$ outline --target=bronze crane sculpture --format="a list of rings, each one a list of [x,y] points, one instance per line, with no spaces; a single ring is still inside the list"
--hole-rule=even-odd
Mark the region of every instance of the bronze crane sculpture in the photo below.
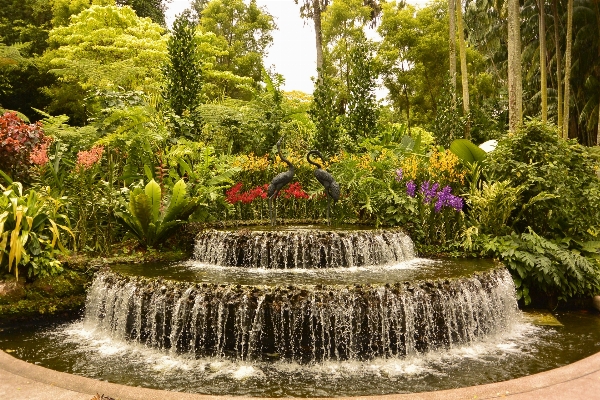
[[[277,216],[276,214],[277,212],[275,207],[275,216],[273,213],[273,208],[272,203],[274,198],[278,195],[279,191],[293,179],[295,172],[295,168],[291,162],[285,158],[281,152],[281,143],[284,137],[281,137],[276,144],[278,154],[281,160],[285,162],[289,167],[287,171],[280,173],[274,177],[268,187],[268,199],[269,213],[271,221],[271,225],[274,227]]]
[[[307,153],[306,159],[309,163],[317,167],[314,173],[315,178],[322,184],[325,190],[327,197],[327,219],[329,226],[331,223],[330,216],[331,200],[333,200],[334,204],[339,200],[340,194],[340,188],[339,183],[336,182],[332,175],[323,169],[322,169],[321,165],[314,161],[310,157],[311,155],[315,155],[324,160],[323,156],[320,151],[316,150],[312,150]]]

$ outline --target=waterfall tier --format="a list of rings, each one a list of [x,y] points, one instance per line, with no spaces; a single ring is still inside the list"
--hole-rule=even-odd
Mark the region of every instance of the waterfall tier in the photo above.
[[[390,264],[409,260],[415,257],[413,243],[407,235],[399,230],[321,230],[295,227],[284,230],[244,229],[227,231],[221,230],[207,230],[197,235],[194,256],[197,261],[215,265],[270,269],[355,267]]]
[[[495,268],[460,278],[367,285],[248,285],[178,282],[168,280],[126,276],[107,270],[98,273],[88,293],[85,323],[116,338],[193,356],[225,356],[240,359],[285,359],[303,362],[328,360],[365,359],[376,357],[396,357],[469,343],[483,336],[494,334],[506,329],[517,317],[514,283],[505,268]]]

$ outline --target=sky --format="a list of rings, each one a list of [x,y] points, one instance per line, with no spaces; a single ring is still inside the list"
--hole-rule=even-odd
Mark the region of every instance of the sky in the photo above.
[[[263,7],[273,16],[278,29],[273,34],[273,44],[268,50],[268,54],[264,62],[267,68],[273,66],[274,70],[286,79],[282,89],[286,91],[297,90],[312,94],[313,88],[311,77],[316,76],[316,52],[314,40],[314,29],[311,21],[302,19],[299,14],[300,6],[295,4],[294,0],[257,0],[258,7]],[[189,7],[190,0],[170,0],[166,14],[167,24],[171,25],[176,15]],[[412,4],[424,4],[425,0],[408,0]]]

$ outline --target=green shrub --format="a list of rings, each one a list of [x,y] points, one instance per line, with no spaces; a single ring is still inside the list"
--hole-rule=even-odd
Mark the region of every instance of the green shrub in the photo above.
[[[516,285],[518,298],[523,300],[525,304],[529,304],[531,300],[530,294],[532,290],[563,300],[578,296],[590,296],[598,293],[600,289],[600,265],[598,257],[599,242],[591,242],[581,243],[568,238],[557,240],[548,240],[535,233],[531,228],[526,233],[518,234],[514,233],[506,236],[479,238],[484,240],[484,251],[501,259],[511,271]]]
[[[536,121],[529,121],[519,131],[500,140],[497,147],[484,162],[484,168],[492,181],[512,180],[514,187],[524,187],[520,200],[515,208],[518,212],[512,215],[508,223],[518,233],[525,233],[528,226],[543,237],[555,238],[570,237],[583,241],[595,240],[600,233],[600,180],[596,173],[599,164],[598,159],[591,150],[571,140],[564,140],[559,137],[555,127]]]
[[[160,186],[152,179],[146,186],[144,190],[137,188],[130,193],[130,201],[126,212],[116,212],[117,220],[146,247],[151,247],[168,239],[178,225],[185,223],[187,218],[193,213],[197,205],[197,199],[187,197],[186,183],[180,179],[173,187],[172,195],[168,201],[162,196]]]
[[[24,196],[22,184],[16,182],[6,187],[0,186],[3,192],[0,198],[0,265],[6,266],[10,273],[13,269],[18,280],[20,266],[26,269],[29,277],[50,275],[61,271],[61,264],[55,257],[57,253],[68,253],[61,241],[60,229],[72,235],[68,226],[69,222],[67,216],[57,213],[62,206],[62,200],[57,200],[30,189]],[[56,222],[63,220],[65,225]]]

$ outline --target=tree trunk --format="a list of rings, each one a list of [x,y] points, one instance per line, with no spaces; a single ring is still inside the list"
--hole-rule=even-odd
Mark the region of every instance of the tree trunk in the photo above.
[[[322,34],[321,15],[321,7],[320,0],[312,0],[312,16],[314,25],[315,33],[316,56],[317,68],[317,74],[318,80],[320,83],[322,76],[322,71],[324,63],[323,56]]]
[[[455,0],[448,0],[449,31],[449,69],[450,79],[452,94],[452,108],[455,109],[456,107],[456,91],[457,87],[456,78],[456,27],[455,25],[456,21]]]
[[[508,10],[508,86],[509,108],[509,131],[515,132],[521,122],[522,112],[522,94],[521,74],[520,61],[521,57],[520,50],[520,34],[519,11],[519,4],[518,0],[508,0],[507,4]]]
[[[569,120],[570,86],[571,60],[572,53],[573,19],[573,0],[568,0],[567,19],[567,35],[566,39],[565,62],[564,94],[563,124],[563,138],[567,139],[569,136]]]
[[[515,36],[515,43],[516,53],[514,61],[515,63],[517,93],[518,120],[518,124],[522,123],[523,115],[523,99],[522,76],[522,56],[521,47],[520,24],[520,0],[515,0],[514,3],[516,19],[516,28],[514,32]]]
[[[560,47],[559,21],[558,14],[558,0],[554,0],[552,4],[554,21],[554,32],[555,48],[555,52],[557,75],[557,110],[558,114],[557,118],[557,124],[559,131],[559,135],[562,136],[563,122],[563,103],[562,80],[562,59]]]
[[[457,16],[457,26],[459,41],[459,46],[461,70],[463,102],[464,115],[467,120],[465,134],[465,138],[470,138],[470,125],[469,121],[470,105],[469,99],[468,76],[466,56],[466,46],[464,36],[464,32],[462,12],[462,4],[460,1],[456,4]]]
[[[600,102],[599,100],[598,111],[598,119],[597,128],[596,145],[599,146],[600,146]]]
[[[547,122],[548,107],[547,106],[547,87],[546,48],[546,34],[545,11],[545,0],[538,0],[539,12],[539,30],[540,62],[541,103],[541,114],[543,123]]]

